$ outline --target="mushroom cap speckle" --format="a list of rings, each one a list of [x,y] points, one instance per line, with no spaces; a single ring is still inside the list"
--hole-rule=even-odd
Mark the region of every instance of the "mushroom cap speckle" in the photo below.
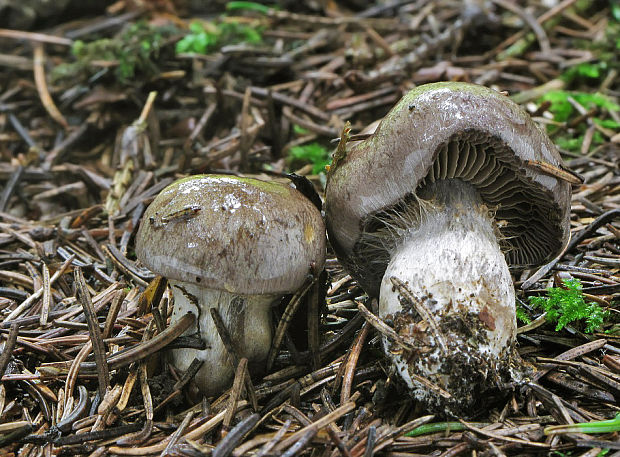
[[[254,179],[223,175],[197,175],[176,181],[161,192],[147,209],[136,237],[136,253],[139,260],[154,272],[171,279],[198,284],[205,288],[223,290],[236,294],[251,295],[292,293],[302,285],[313,269],[318,272],[323,268],[325,256],[325,229],[319,210],[296,189],[288,185]]]
[[[368,260],[372,251],[367,233],[379,233],[390,224],[386,221],[408,205],[415,205],[419,196],[424,196],[424,186],[440,179],[459,179],[474,184],[488,208],[495,211],[502,245],[508,264],[515,266],[538,266],[559,253],[568,241],[571,191],[570,184],[540,170],[540,163],[562,167],[561,157],[550,139],[531,119],[527,113],[507,97],[489,88],[467,83],[444,82],[420,86],[407,93],[381,122],[374,134],[366,140],[353,144],[343,157],[335,157],[326,188],[326,223],[331,243],[340,259],[369,293],[376,293],[389,258]]]

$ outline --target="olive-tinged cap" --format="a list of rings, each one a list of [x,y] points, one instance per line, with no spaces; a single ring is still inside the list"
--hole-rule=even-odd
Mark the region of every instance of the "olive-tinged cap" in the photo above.
[[[323,267],[325,255],[325,229],[320,213],[316,207],[298,191],[288,185],[248,178],[220,175],[197,175],[176,181],[161,192],[147,209],[136,238],[136,252],[138,259],[152,271],[171,279],[198,284],[206,288],[223,290],[237,294],[283,294],[293,292],[302,285],[313,267],[319,272]]]
[[[435,83],[417,87],[411,91],[387,114],[371,137],[352,146],[345,155],[334,159],[326,191],[326,207],[327,227],[330,240],[339,257],[369,293],[378,293],[378,287],[389,257],[376,256],[376,246],[369,246],[378,238],[371,235],[389,227],[389,218],[395,216],[407,206],[418,204],[416,196],[425,185],[440,179],[459,179],[472,183],[478,190],[485,203],[495,211],[507,262],[515,266],[539,265],[556,255],[567,242],[569,230],[570,184],[540,170],[542,164],[561,168],[562,161],[556,148],[548,137],[531,119],[527,113],[505,96],[491,89],[467,83]],[[371,253],[377,258],[368,258]]]

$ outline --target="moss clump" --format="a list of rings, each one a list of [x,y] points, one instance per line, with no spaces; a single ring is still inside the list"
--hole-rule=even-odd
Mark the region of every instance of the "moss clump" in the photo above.
[[[106,68],[96,62],[110,62],[115,63],[113,73],[116,79],[123,84],[127,83],[139,74],[150,78],[160,72],[157,63],[160,51],[166,39],[176,33],[177,29],[171,26],[153,26],[143,21],[133,24],[124,30],[118,37],[110,39],[106,38],[89,42],[77,41],[73,44],[72,53],[77,61],[59,65],[52,71],[52,81],[72,80],[81,77],[90,77]]]
[[[585,323],[584,332],[591,333],[602,327],[605,321],[609,316],[609,311],[602,309],[596,302],[586,302],[583,295],[581,282],[577,279],[569,279],[563,281],[564,287],[556,287],[548,289],[548,297],[530,297],[530,303],[535,307],[545,311],[547,320],[556,324],[556,331],[560,330],[570,323],[581,321]]]

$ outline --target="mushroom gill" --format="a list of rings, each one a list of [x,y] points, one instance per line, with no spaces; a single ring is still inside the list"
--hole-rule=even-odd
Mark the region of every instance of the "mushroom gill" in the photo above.
[[[363,221],[362,236],[354,249],[372,260],[371,271],[366,270],[364,276],[379,281],[383,274],[396,244],[400,242],[402,230],[417,226],[426,209],[429,196],[428,187],[441,180],[457,179],[470,184],[477,190],[483,202],[495,215],[500,246],[508,264],[513,267],[526,267],[543,263],[548,260],[548,253],[561,249],[561,242],[548,227],[562,224],[559,218],[560,212],[555,201],[547,190],[537,185],[520,170],[525,166],[502,140],[483,132],[469,130],[452,136],[449,140],[439,146],[433,155],[433,162],[427,174],[420,182],[416,190],[396,204],[370,215]]]

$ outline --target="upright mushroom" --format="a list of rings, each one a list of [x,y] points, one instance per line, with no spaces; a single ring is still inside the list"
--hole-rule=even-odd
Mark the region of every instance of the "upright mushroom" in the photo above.
[[[195,378],[198,387],[207,395],[216,394],[228,386],[233,374],[233,370],[209,310],[216,307],[241,356],[249,358],[251,369],[263,368],[272,338],[271,305],[279,296],[295,292],[306,280],[308,275],[323,268],[325,253],[325,229],[319,210],[296,189],[288,185],[254,179],[220,175],[198,175],[179,180],[162,191],[147,209],[136,238],[136,253],[139,260],[151,270],[168,278],[174,295],[173,322],[189,311],[197,315],[197,326],[187,332],[198,332],[208,347],[204,350],[185,349],[173,350],[173,361],[178,368],[185,371],[196,356],[205,362]]]
[[[379,315],[411,344],[405,347],[383,338],[384,349],[415,397],[432,407],[454,414],[464,413],[487,392],[519,372],[512,370],[516,329],[514,289],[507,264],[523,267],[538,266],[559,253],[568,240],[569,224],[570,184],[540,170],[562,167],[561,158],[550,140],[520,107],[495,90],[467,83],[436,83],[418,87],[407,94],[386,116],[371,137],[350,147],[342,157],[335,157],[326,189],[326,219],[329,238],[339,258],[370,295],[379,296]]]

